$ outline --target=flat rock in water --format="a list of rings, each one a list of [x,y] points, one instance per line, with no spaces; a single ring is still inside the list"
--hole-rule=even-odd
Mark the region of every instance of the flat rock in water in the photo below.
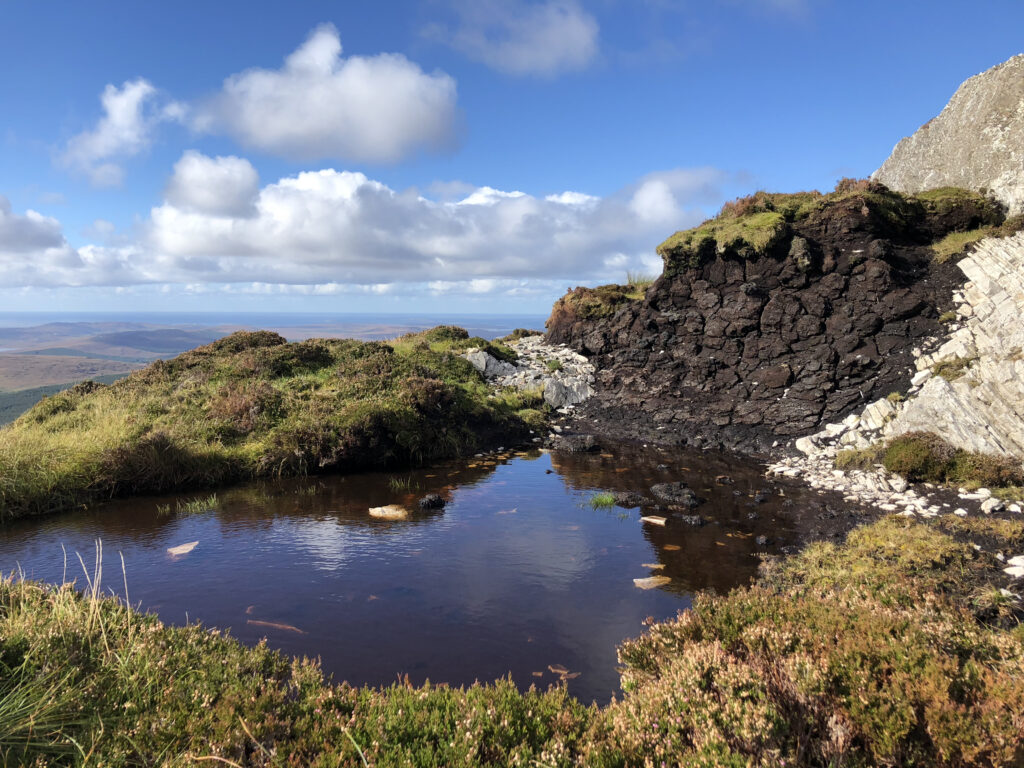
[[[166,549],[168,553],[174,556],[183,555],[190,552],[198,545],[199,541],[194,541]]]
[[[643,578],[636,578],[632,580],[635,586],[641,589],[652,589],[661,586],[670,582],[672,578],[662,575]]]
[[[641,522],[646,523],[657,525],[664,526],[666,525],[667,519],[663,517],[659,516],[644,516],[640,518]]]
[[[380,507],[370,508],[369,513],[371,517],[394,520],[405,519],[408,517],[408,512],[404,507],[397,505],[388,505]]]

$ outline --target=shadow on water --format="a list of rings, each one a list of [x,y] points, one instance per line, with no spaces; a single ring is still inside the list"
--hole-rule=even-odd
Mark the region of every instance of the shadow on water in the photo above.
[[[619,446],[600,454],[554,454],[538,451],[508,451],[408,472],[297,479],[220,490],[213,509],[195,514],[157,513],[209,494],[129,499],[75,514],[12,524],[0,531],[0,564],[8,573],[20,565],[27,577],[60,582],[65,569],[62,548],[88,554],[99,537],[115,571],[124,553],[132,602],[174,624],[194,620],[226,629],[247,644],[263,638],[286,653],[319,656],[333,678],[359,684],[385,685],[400,676],[459,684],[511,675],[521,686],[554,684],[568,670],[570,691],[581,699],[605,701],[618,690],[615,649],[623,639],[641,634],[645,617],[666,618],[689,606],[692,592],[709,588],[724,592],[755,576],[759,553],[788,542],[787,497],[766,493],[761,466],[716,454],[688,454]],[[588,500],[601,491],[646,491],[653,483],[684,479],[706,502],[698,509],[707,526],[641,524],[641,509],[593,508]],[[368,509],[397,504],[411,511],[404,521],[373,518]],[[416,501],[429,492],[448,502],[442,510],[420,511]],[[666,585],[640,590],[632,581],[653,575],[668,577]],[[199,542],[186,554],[172,555],[167,549]],[[82,577],[72,556],[67,578]],[[762,534],[771,538],[767,547],[756,544]]]

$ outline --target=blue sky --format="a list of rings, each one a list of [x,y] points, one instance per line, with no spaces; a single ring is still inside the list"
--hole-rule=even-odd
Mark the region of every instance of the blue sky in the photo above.
[[[567,286],[622,280],[627,270],[657,271],[654,246],[674,231],[697,223],[728,199],[757,190],[830,189],[841,176],[866,176],[883,161],[896,141],[939,112],[960,82],[1024,50],[1024,7],[1016,0],[961,2],[908,3],[824,0],[439,0],[396,2],[35,2],[0,2],[0,250],[0,302],[9,310],[545,312]]]

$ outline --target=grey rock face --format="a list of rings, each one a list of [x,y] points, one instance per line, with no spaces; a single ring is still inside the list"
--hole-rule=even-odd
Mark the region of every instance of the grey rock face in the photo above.
[[[1024,53],[964,82],[941,113],[924,125],[915,133],[899,142],[891,155],[872,177],[895,190],[911,193],[944,186],[954,186],[975,190],[986,189],[1007,206],[1010,215],[1024,212]]]
[[[498,359],[483,350],[474,349],[468,351],[463,355],[474,367],[488,378],[492,378],[498,376],[512,374],[516,372],[516,366]]]

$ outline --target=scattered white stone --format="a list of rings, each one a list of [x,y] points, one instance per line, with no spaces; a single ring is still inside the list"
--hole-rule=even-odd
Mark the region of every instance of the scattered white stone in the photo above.
[[[1018,579],[1024,576],[1024,566],[1010,566],[1002,570],[1012,577]]]
[[[398,505],[386,505],[381,507],[369,508],[369,516],[381,519],[396,520],[406,519],[408,516],[408,510]]]
[[[1000,510],[1004,506],[1004,502],[1001,500],[993,498],[989,498],[982,502],[981,507],[982,512],[988,514],[992,512]]]
[[[912,378],[911,381],[912,386],[919,386],[925,383],[932,375],[932,371],[929,369],[919,370]]]
[[[967,510],[963,508],[958,508],[953,511],[953,514],[957,516],[964,517],[968,514]]]

